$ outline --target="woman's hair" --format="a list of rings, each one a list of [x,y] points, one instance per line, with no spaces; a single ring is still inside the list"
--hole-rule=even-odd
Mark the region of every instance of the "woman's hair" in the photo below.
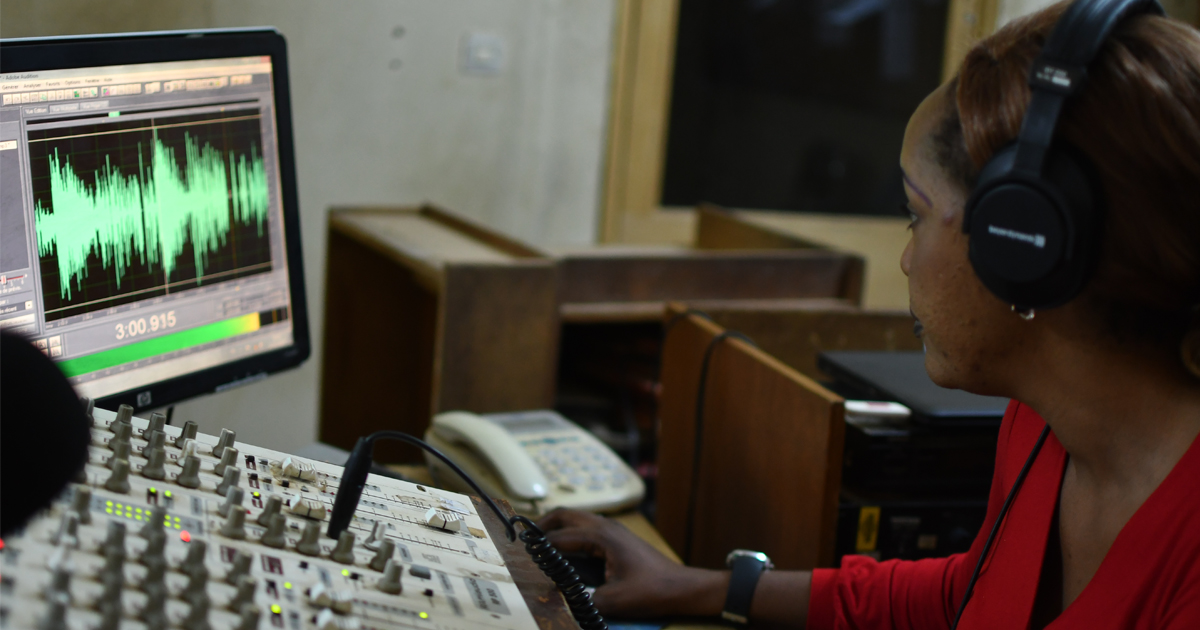
[[[1102,186],[1106,212],[1097,270],[1084,294],[1119,336],[1131,335],[1178,342],[1189,325],[1193,308],[1200,300],[1200,32],[1181,22],[1157,16],[1144,15],[1125,20],[1107,41],[1091,66],[1083,93],[1068,103],[1059,121],[1058,134],[1089,158]],[[932,137],[936,157],[949,174],[970,191],[980,170],[997,150],[1016,139],[1030,98],[1028,71],[1067,5],[1065,1],[1011,23],[976,45],[962,61],[953,91],[956,106]]]

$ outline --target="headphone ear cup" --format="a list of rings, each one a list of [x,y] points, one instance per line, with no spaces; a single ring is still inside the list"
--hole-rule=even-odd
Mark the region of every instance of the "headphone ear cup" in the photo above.
[[[1000,299],[1021,309],[1048,308],[1066,303],[1080,292],[1094,266],[1097,216],[1096,192],[1087,168],[1072,151],[1050,150],[1042,178],[1033,177],[1013,168],[1017,145],[1012,144],[998,151],[981,172],[979,183],[967,204],[963,230],[969,234],[969,256],[978,277]]]

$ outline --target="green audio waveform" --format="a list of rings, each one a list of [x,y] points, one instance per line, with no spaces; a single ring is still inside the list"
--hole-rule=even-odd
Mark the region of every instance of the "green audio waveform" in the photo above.
[[[104,166],[95,172],[95,186],[89,188],[69,165],[69,158],[59,159],[57,149],[49,156],[51,211],[38,202],[35,213],[39,255],[46,256],[56,252],[62,298],[71,298],[72,280],[78,289],[87,273],[87,257],[94,251],[106,269],[115,266],[117,286],[136,255],[140,263],[161,267],[169,278],[190,233],[198,283],[210,253],[225,245],[234,220],[246,224],[255,221],[260,238],[268,212],[269,194],[263,159],[252,144],[249,156],[228,154],[228,167],[220,151],[185,134],[185,166],[182,170],[169,149],[159,139],[155,131],[149,165],[143,162],[141,142],[138,146],[139,173],[127,177],[111,165],[106,154]]]

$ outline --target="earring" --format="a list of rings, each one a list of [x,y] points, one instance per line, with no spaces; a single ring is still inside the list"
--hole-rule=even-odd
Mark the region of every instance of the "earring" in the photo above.
[[[1190,373],[1197,377],[1200,377],[1200,330],[1194,329],[1187,333],[1182,341],[1180,350],[1182,363]]]
[[[1011,305],[1010,310],[1026,321],[1030,321],[1034,319],[1036,314],[1034,309],[1023,310],[1018,310],[1015,305]]]

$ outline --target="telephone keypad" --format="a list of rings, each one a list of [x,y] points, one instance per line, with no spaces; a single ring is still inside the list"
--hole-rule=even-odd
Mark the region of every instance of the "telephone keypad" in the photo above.
[[[550,437],[524,441],[523,444],[546,477],[548,481],[572,490],[586,486],[589,491],[600,491],[608,487],[619,488],[631,481],[629,475],[619,471],[613,454],[590,444],[579,446],[563,442],[577,442],[578,438],[574,436]]]

